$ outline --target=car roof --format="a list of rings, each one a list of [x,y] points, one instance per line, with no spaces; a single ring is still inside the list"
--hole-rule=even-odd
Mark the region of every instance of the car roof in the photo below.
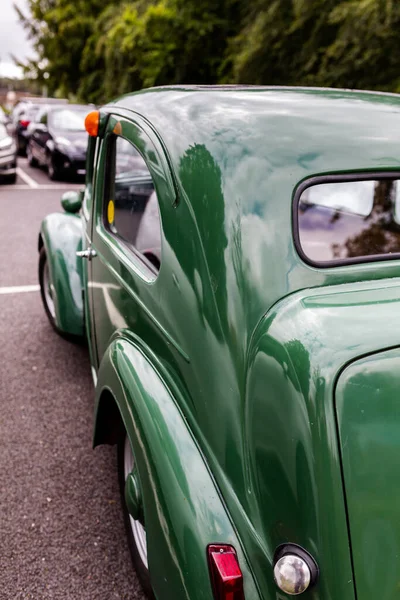
[[[21,97],[18,102],[17,104],[22,103],[48,104],[64,104],[68,103],[68,99],[54,98],[50,97],[38,96],[28,96],[24,97]]]
[[[333,269],[312,269],[302,261],[296,250],[293,238],[292,217],[294,193],[300,183],[316,175],[368,172],[387,170],[396,171],[400,180],[400,95],[335,89],[281,88],[239,86],[176,86],[151,89],[121,97],[104,107],[105,111],[126,116],[140,114],[140,121],[155,130],[161,139],[176,181],[179,201],[183,206],[188,203],[210,265],[216,269],[215,280],[219,281],[224,264],[229,272],[226,285],[234,286],[235,277],[245,277],[252,292],[251,306],[246,309],[253,324],[280,298],[299,289],[348,281],[360,277],[360,266],[340,267],[341,276]],[[398,276],[396,264],[362,265],[363,278]],[[220,283],[218,289],[223,290],[225,284]]]
[[[74,104],[61,104],[57,105],[50,105],[46,107],[48,113],[49,112],[56,112],[61,110],[72,109],[70,110],[80,109],[84,110],[86,109],[90,112],[90,106],[86,105]]]
[[[398,169],[400,164],[399,140],[400,122],[400,95],[384,93],[318,88],[306,88],[239,86],[173,86],[150,89],[124,96],[105,106],[106,110],[124,109],[137,112],[147,119],[162,138],[178,174],[181,162],[190,148],[201,145],[207,148],[225,177],[238,176],[238,167],[244,173],[244,163],[252,160],[253,170],[257,162],[265,177],[285,177],[292,190],[298,182],[307,177],[329,171],[340,171],[389,168]]]

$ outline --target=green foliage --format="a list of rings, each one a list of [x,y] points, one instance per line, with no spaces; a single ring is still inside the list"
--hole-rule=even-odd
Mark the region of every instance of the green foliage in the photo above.
[[[318,70],[327,43],[334,39],[334,32],[329,20],[330,11],[335,4],[335,0],[276,0],[267,3],[260,0],[257,5],[253,4],[244,20],[244,25],[237,36],[232,39],[229,51],[231,66],[231,75],[234,81],[259,84],[288,85],[307,83]]]
[[[51,93],[99,103],[125,92],[156,85],[180,83],[243,83],[285,85],[310,85],[366,88],[400,91],[400,54],[397,48],[397,33],[400,23],[400,2],[395,0],[253,0],[81,0],[28,0],[30,15],[19,15],[34,42],[39,60],[25,65],[25,74],[40,82],[46,81]]]
[[[335,39],[325,52],[318,77],[326,85],[376,89],[400,91],[400,60],[398,34],[400,23],[400,3],[396,0],[351,0],[338,5],[330,14],[330,21],[336,29],[336,35]]]

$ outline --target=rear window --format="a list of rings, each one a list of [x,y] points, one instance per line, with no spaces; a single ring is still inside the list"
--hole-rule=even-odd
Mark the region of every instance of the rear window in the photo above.
[[[86,107],[81,109],[69,109],[69,108],[53,110],[50,114],[50,118],[52,126],[59,131],[68,131],[72,132],[77,131],[85,131],[85,118],[89,110]]]
[[[374,176],[356,176],[342,180],[338,177],[315,178],[302,184],[296,191],[294,208],[295,239],[299,252],[305,261],[318,266],[329,266],[389,258],[400,258],[400,173]]]

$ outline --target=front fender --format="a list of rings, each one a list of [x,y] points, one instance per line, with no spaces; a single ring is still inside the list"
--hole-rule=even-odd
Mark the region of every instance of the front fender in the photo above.
[[[219,492],[193,436],[171,392],[155,366],[156,359],[147,358],[131,339],[120,337],[113,340],[100,365],[96,390],[96,419],[105,424],[105,414],[112,413],[113,396],[116,402],[135,453],[145,506],[145,515],[148,545],[148,557],[153,587],[158,600],[174,598],[196,600],[213,600],[207,563],[206,550],[210,543],[227,543],[235,546],[244,577],[245,594],[246,600],[259,600],[259,595],[236,533]],[[98,430],[95,434],[95,446],[99,441]]]
[[[81,260],[76,256],[76,252],[82,248],[82,227],[80,217],[72,214],[55,213],[47,216],[42,222],[39,239],[39,250],[42,243],[46,250],[52,285],[53,285],[57,327],[64,333],[80,336],[84,336],[84,325],[82,291],[82,267]]]

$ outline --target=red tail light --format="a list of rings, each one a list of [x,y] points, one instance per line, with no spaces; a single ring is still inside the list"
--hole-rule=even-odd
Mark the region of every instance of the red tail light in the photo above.
[[[30,120],[19,120],[20,124],[22,127],[26,127],[30,124]]]
[[[237,558],[236,553],[233,547],[229,545],[219,544],[208,545],[208,558],[210,573],[214,594],[215,600],[244,600],[243,581],[243,576]]]

